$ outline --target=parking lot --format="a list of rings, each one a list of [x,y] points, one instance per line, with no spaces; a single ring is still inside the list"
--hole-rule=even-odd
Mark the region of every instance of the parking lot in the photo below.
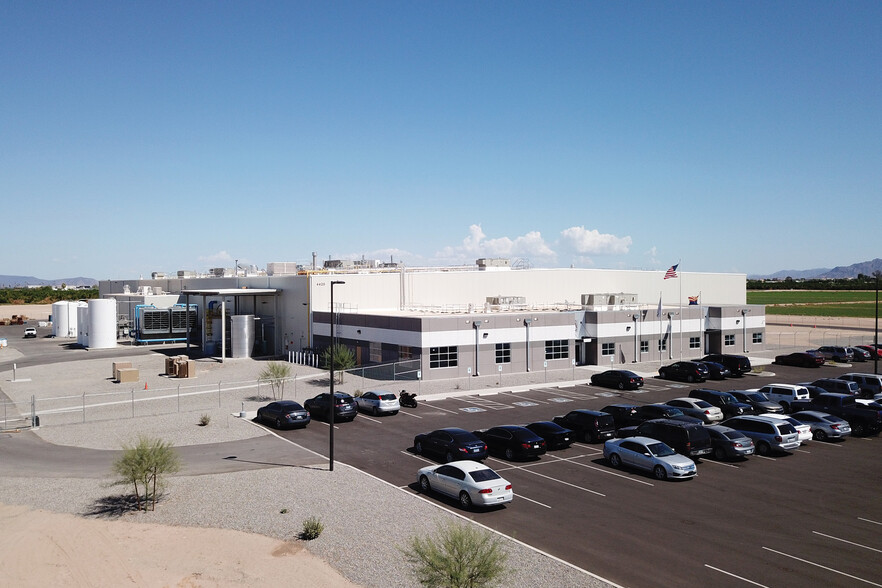
[[[433,494],[428,499],[582,568],[626,586],[691,585],[745,586],[865,585],[882,587],[882,505],[877,498],[882,477],[879,458],[880,438],[873,436],[836,443],[809,442],[791,454],[770,457],[752,456],[743,462],[700,461],[696,479],[662,482],[636,471],[614,470],[603,460],[601,444],[577,443],[567,450],[550,451],[536,461],[510,462],[492,457],[485,462],[513,484],[515,501],[495,510],[464,513],[456,502]],[[373,417],[362,414],[352,423],[340,423],[335,430],[335,459],[352,465],[408,491],[418,493],[416,470],[434,462],[412,452],[413,435],[452,425],[470,430],[505,424],[521,424],[550,418],[577,408],[599,409],[615,402],[651,403],[686,395],[694,385],[650,378],[638,392],[621,392],[588,386],[539,387],[524,392],[466,396],[422,403],[415,409],[404,409],[396,416]],[[848,371],[868,371],[859,364],[852,367],[830,366],[814,369],[767,366],[775,375],[750,375],[700,386],[725,390],[755,388],[771,382],[804,382]],[[285,436],[323,455],[328,455],[328,424],[315,420],[307,429],[281,432]]]

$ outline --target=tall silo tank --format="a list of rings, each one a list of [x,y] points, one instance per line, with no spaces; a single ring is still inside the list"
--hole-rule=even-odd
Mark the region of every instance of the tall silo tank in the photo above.
[[[84,302],[68,302],[68,332],[67,336],[69,337],[76,338],[78,333],[78,319],[79,317],[77,308],[88,305]]]
[[[231,320],[231,356],[234,358],[247,358],[251,357],[251,353],[254,346],[254,327],[255,323],[254,319],[254,315],[232,315]]]
[[[88,329],[89,347],[93,349],[115,348],[117,344],[116,336],[117,332],[117,310],[116,299],[93,299],[88,301]]]
[[[67,301],[60,301],[52,304],[52,310],[53,322],[52,333],[54,337],[68,337],[69,325],[69,311],[70,307]]]
[[[85,347],[89,347],[89,330],[88,325],[89,309],[88,305],[79,305],[71,309],[71,312],[76,312],[77,318],[77,343]]]

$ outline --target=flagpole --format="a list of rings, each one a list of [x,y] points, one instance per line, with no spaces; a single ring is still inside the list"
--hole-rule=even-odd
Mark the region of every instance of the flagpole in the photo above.
[[[681,361],[683,357],[682,348],[683,323],[682,298],[682,287],[683,277],[684,276],[680,275],[679,296],[679,302],[680,326],[679,324],[680,332],[679,336],[680,354]],[[679,267],[679,260],[678,265]]]

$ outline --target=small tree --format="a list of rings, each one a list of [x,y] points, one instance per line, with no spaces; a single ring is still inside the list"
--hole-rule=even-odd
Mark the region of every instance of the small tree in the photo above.
[[[273,396],[273,400],[280,400],[284,399],[284,388],[286,380],[290,377],[292,370],[290,363],[271,361],[266,364],[265,369],[260,373],[259,378],[268,381],[271,385]]]
[[[158,494],[164,486],[164,476],[180,471],[180,458],[171,444],[161,440],[140,436],[135,446],[123,445],[123,454],[113,465],[114,472],[121,477],[116,484],[129,484],[133,485],[138,510],[147,510],[147,503],[151,505],[150,510],[154,510]]]
[[[508,556],[502,549],[500,541],[489,532],[470,524],[465,525],[451,522],[444,525],[440,525],[435,539],[427,538],[411,537],[408,550],[402,550],[406,558],[413,566],[418,579],[422,585],[442,588],[477,588],[497,584],[510,571],[504,566]]]
[[[353,353],[347,346],[338,343],[334,346],[333,359],[335,372],[339,372],[339,382],[343,383],[343,372],[355,366],[355,357]],[[321,364],[324,369],[331,369],[332,348],[329,346],[322,351],[320,358]]]

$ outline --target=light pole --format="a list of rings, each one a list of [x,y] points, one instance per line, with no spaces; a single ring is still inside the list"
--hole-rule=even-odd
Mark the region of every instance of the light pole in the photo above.
[[[329,471],[334,471],[334,426],[336,402],[335,393],[335,358],[336,336],[336,328],[334,300],[334,286],[340,284],[345,284],[345,281],[330,281],[331,318],[330,322],[331,330],[330,374],[330,397],[329,420],[330,427],[329,442]]]
[[[743,352],[748,352],[747,341],[747,333],[746,314],[751,311],[748,309],[741,309],[742,321],[742,330],[743,348]]]
[[[875,297],[875,321],[874,344],[875,349],[874,358],[874,373],[879,374],[878,363],[879,350],[878,346],[879,340],[878,336],[879,328],[879,281],[880,271],[874,272],[875,278],[875,288],[876,292]]]
[[[529,372],[531,371],[530,358],[530,326],[532,322],[533,318],[524,318],[523,322],[526,329],[526,371]]]
[[[482,321],[478,320],[473,322],[473,326],[475,330],[475,371],[474,376],[479,376],[479,353],[480,333],[480,329]]]

